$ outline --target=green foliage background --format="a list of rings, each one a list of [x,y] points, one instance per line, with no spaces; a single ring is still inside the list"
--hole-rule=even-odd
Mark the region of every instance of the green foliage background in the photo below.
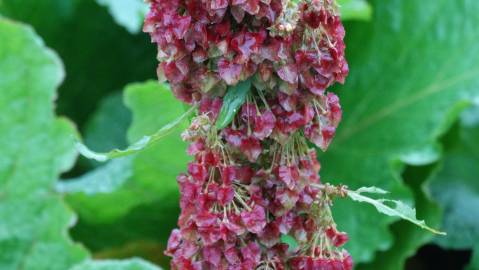
[[[116,159],[104,164],[77,157],[73,141],[79,137],[91,148],[100,151],[124,147],[157,130],[183,113],[185,108],[171,96],[167,85],[159,85],[155,80],[155,47],[140,30],[146,6],[139,0],[0,0],[0,269],[149,269],[168,268],[167,260],[162,254],[169,232],[175,225],[178,213],[178,194],[175,177],[187,167],[186,145],[178,137],[186,123],[153,147],[133,156]],[[405,262],[423,245],[433,243],[447,249],[474,250],[468,270],[479,270],[479,45],[479,2],[464,0],[371,0],[342,0],[342,14],[346,22],[348,54],[351,72],[346,84],[335,89],[340,95],[344,112],[344,119],[330,150],[320,155],[322,180],[346,184],[353,188],[374,185],[392,192],[392,196],[416,207],[420,218],[449,233],[447,237],[436,237],[408,223],[376,213],[372,207],[345,200],[337,202],[334,211],[340,228],[350,233],[349,249],[358,264],[357,269],[405,269]]]

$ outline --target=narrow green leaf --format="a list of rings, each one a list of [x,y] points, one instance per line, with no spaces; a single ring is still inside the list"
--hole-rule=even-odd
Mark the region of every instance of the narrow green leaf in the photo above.
[[[369,193],[384,194],[388,192],[378,188],[374,187],[370,187],[364,188],[364,187],[354,191],[348,190],[347,195],[353,200],[359,202],[363,202],[368,203],[374,206],[379,212],[389,216],[399,217],[412,223],[422,228],[430,231],[435,234],[446,235],[446,233],[438,231],[434,229],[427,226],[423,220],[418,220],[416,217],[416,210],[413,208],[402,202],[397,200],[383,199],[374,199],[363,195],[360,193]],[[391,202],[394,206],[389,206],[384,203]]]
[[[368,2],[364,0],[338,0],[338,3],[340,7],[341,14],[341,18],[344,20],[365,20],[367,21],[371,19],[372,15],[372,9]]]
[[[246,98],[250,92],[251,86],[251,80],[250,79],[243,81],[234,86],[229,87],[227,93],[224,98],[222,107],[218,118],[215,126],[219,129],[226,127],[232,121],[238,110],[242,106],[246,100]]]
[[[474,250],[473,253],[470,264],[466,267],[466,270],[472,270],[479,269],[479,244],[475,244],[477,245],[472,249]]]
[[[147,148],[151,146],[163,138],[176,128],[194,112],[197,107],[196,104],[178,118],[168,124],[164,126],[154,134],[149,136],[145,136],[125,149],[123,150],[119,149],[115,149],[111,151],[105,153],[101,153],[95,152],[91,150],[85,145],[79,142],[76,143],[76,147],[79,153],[87,158],[96,160],[102,162],[115,158],[122,157],[134,154]]]
[[[298,244],[294,237],[291,236],[286,234],[282,234],[281,237],[281,243],[284,243],[288,245],[289,247],[289,251],[293,251],[297,249],[298,245]]]

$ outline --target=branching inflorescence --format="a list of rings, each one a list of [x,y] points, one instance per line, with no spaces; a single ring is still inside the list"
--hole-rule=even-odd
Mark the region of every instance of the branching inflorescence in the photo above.
[[[188,165],[187,173],[179,176],[181,214],[178,223],[179,229],[175,229],[170,236],[166,254],[172,257],[171,269],[242,269],[352,269],[352,258],[341,246],[348,240],[347,235],[337,230],[330,211],[332,195],[341,193],[340,187],[333,193],[321,187],[319,173],[320,167],[313,144],[325,151],[333,138],[342,114],[338,96],[325,90],[336,82],[343,83],[348,73],[348,66],[344,57],[344,31],[335,1],[328,0],[150,0],[151,9],[145,21],[145,30],[158,45],[158,77],[169,82],[174,95],[181,101],[198,106],[198,114],[183,135],[183,139],[190,142],[188,153],[194,158]],[[233,109],[233,117],[229,118],[222,113]],[[283,242],[284,236],[294,240],[295,244]]]

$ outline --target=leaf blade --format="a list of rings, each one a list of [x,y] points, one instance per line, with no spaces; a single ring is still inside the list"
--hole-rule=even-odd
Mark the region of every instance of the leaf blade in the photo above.
[[[197,104],[188,109],[185,113],[180,116],[173,121],[167,124],[161,128],[153,134],[148,136],[143,136],[141,139],[124,149],[114,149],[108,152],[101,153],[92,151],[85,145],[79,142],[76,143],[76,148],[78,152],[86,158],[93,159],[100,162],[104,162],[113,159],[117,158],[124,157],[135,154],[144,150],[150,147],[168,135],[173,131],[192,115],[197,108]]]
[[[394,0],[388,1],[372,0],[373,18],[371,23],[353,22],[346,24],[348,55],[351,73],[345,85],[340,87],[340,98],[343,111],[343,120],[327,153],[318,153],[319,160],[328,166],[323,166],[321,176],[326,179],[341,179],[342,183],[354,189],[364,186],[376,186],[389,191],[399,200],[413,202],[412,194],[400,175],[406,164],[424,164],[436,161],[441,155],[438,139],[454,121],[466,102],[479,92],[479,76],[474,76],[479,70],[479,48],[474,45],[479,36],[479,29],[468,27],[479,23],[479,18],[473,15],[479,11],[479,2],[435,0],[425,0],[419,5],[413,0]],[[390,225],[399,219],[379,214],[374,208],[365,207],[349,200],[336,202],[333,212],[339,227],[349,233],[351,241],[346,246],[357,263],[372,261],[378,250],[384,250],[392,246],[395,239],[390,231]],[[439,51],[447,51],[451,53],[448,57],[440,57]],[[445,19],[439,19],[446,12],[451,15]],[[462,29],[459,33],[453,29]]]
[[[442,235],[446,235],[446,233],[438,231],[432,228],[428,227],[425,222],[426,221],[416,219],[416,210],[412,208],[406,204],[398,200],[384,199],[373,199],[369,197],[360,194],[366,192],[384,194],[384,190],[373,187],[368,188],[361,188],[355,191],[348,190],[347,193],[348,197],[355,201],[367,203],[374,206],[378,212],[390,216],[395,217],[399,217],[435,234]],[[391,207],[385,204],[385,202],[389,202],[394,204],[394,207]]]
[[[362,20],[369,21],[372,16],[372,8],[368,2],[363,0],[337,0],[340,7],[341,15],[342,20]]]
[[[252,83],[250,79],[240,82],[234,86],[228,88],[227,93],[223,100],[223,105],[220,111],[216,124],[217,129],[224,129],[227,125],[231,123],[238,110],[246,101],[246,99],[250,91]]]
[[[56,54],[45,46],[42,40],[31,28],[0,16],[0,82],[0,146],[2,153],[0,161],[0,269],[11,269],[63,270],[86,258],[87,254],[83,247],[72,242],[68,235],[68,228],[75,220],[73,212],[63,203],[61,196],[51,191],[59,175],[73,166],[76,155],[73,147],[76,131],[72,123],[55,115],[52,101],[56,90],[63,78],[64,74],[61,61]],[[54,253],[58,260],[49,260]]]
[[[69,270],[160,270],[162,269],[148,262],[137,258],[132,259],[124,260],[106,260],[86,261],[73,267]]]

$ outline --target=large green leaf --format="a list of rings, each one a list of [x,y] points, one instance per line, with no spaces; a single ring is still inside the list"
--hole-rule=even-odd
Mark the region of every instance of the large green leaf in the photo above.
[[[476,244],[474,250],[473,257],[472,257],[470,265],[465,269],[467,270],[472,270],[479,269],[479,243],[478,245],[476,241]]]
[[[445,238],[438,238],[434,241],[445,248],[458,249],[471,249],[476,247],[479,240],[479,140],[479,120],[475,123],[470,123],[467,125],[463,122],[458,138],[454,138],[446,153],[441,170],[429,181],[429,188],[433,198],[436,200],[443,210],[443,229],[449,231],[449,236]],[[478,266],[476,260],[475,265],[475,270]],[[478,250],[473,251],[477,254]],[[477,109],[473,110],[477,113]]]
[[[156,266],[139,259],[131,259],[129,260],[114,260],[92,261],[87,261],[72,268],[71,270],[161,270]]]
[[[479,48],[476,44],[479,37],[478,23],[479,1],[424,0],[419,3],[413,0],[371,1],[374,11],[373,24],[355,23],[347,25],[349,56],[351,74],[345,86],[339,91],[344,112],[344,120],[337,132],[337,136],[329,151],[320,157],[323,165],[322,174],[324,181],[342,182],[354,189],[363,186],[377,186],[389,191],[401,199],[412,202],[412,195],[402,181],[400,174],[405,164],[421,165],[435,161],[441,154],[436,140],[450,125],[470,97],[479,93]],[[388,249],[395,242],[388,226],[397,219],[378,215],[373,208],[345,200],[338,200],[334,210],[340,228],[350,233],[351,239],[347,247],[357,262],[371,261],[376,251]]]
[[[30,28],[0,17],[0,147],[1,151],[0,162],[0,269],[28,269],[63,270],[86,257],[86,253],[80,246],[73,244],[67,235],[67,229],[74,221],[74,217],[70,210],[64,205],[59,195],[52,192],[52,188],[59,174],[72,166],[76,154],[73,147],[75,130],[72,125],[64,119],[56,118],[52,112],[55,90],[63,78],[64,74],[60,60],[54,53],[45,47],[43,43]]]
[[[163,196],[170,196],[177,193],[176,183],[175,179],[178,173],[184,169],[187,159],[185,151],[186,147],[179,135],[182,128],[180,128],[150,148],[144,150],[132,159],[122,160],[113,164],[107,164],[71,183],[79,186],[78,181],[83,181],[86,187],[96,181],[110,186],[103,187],[115,192],[76,192],[69,195],[68,200],[74,208],[79,213],[81,218],[90,223],[100,223],[111,222],[127,214],[129,210],[139,205],[165,199]],[[149,134],[173,120],[184,111],[181,104],[175,100],[168,87],[153,81],[142,84],[132,84],[125,89],[125,101],[127,105],[133,112],[133,122],[128,134],[129,141],[136,141],[145,134]],[[122,179],[113,182],[108,175],[115,174]],[[64,189],[68,190],[72,186],[67,183]],[[182,127],[186,127],[183,122]],[[97,205],[102,205],[101,209]],[[118,204],[119,199],[122,203]]]
[[[61,196],[54,192],[54,186],[60,173],[69,169],[73,164],[76,154],[74,146],[76,132],[71,123],[61,118],[56,118],[53,112],[53,101],[56,90],[64,76],[61,60],[50,50],[45,47],[42,40],[28,27],[0,17],[0,93],[0,146],[2,153],[0,160],[0,269],[57,270],[66,270],[81,262],[74,269],[137,269],[149,270],[160,269],[138,259],[121,262],[96,262],[88,260],[89,253],[82,247],[72,242],[68,235],[68,228],[75,223],[75,217],[71,211],[64,203]]]
[[[181,141],[180,134],[186,126],[186,120],[181,126],[169,135],[151,147],[125,159],[116,159],[92,172],[69,183],[62,184],[62,189],[66,191],[73,191],[67,197],[68,201],[79,214],[81,223],[72,230],[74,237],[96,251],[107,251],[114,248],[119,249],[123,246],[133,242],[148,240],[164,246],[167,236],[176,223],[178,212],[178,188],[175,180],[177,175],[185,169],[188,159],[186,152],[186,143]],[[168,87],[152,81],[144,83],[129,85],[125,91],[125,104],[133,111],[133,121],[128,133],[129,142],[135,142],[146,134],[150,135],[185,112],[180,102],[176,101]],[[161,251],[154,255],[160,259]],[[120,179],[113,180],[116,176]]]
[[[156,55],[156,47],[150,43],[149,37],[145,34],[131,35],[122,27],[116,24],[105,7],[100,6],[94,1],[70,0],[1,0],[0,5],[0,13],[8,17],[31,24],[45,41],[47,45],[55,50],[60,56],[64,62],[67,76],[59,91],[58,112],[69,117],[82,128],[84,123],[95,109],[102,97],[108,93],[123,88],[128,82],[139,81],[155,77]]]

